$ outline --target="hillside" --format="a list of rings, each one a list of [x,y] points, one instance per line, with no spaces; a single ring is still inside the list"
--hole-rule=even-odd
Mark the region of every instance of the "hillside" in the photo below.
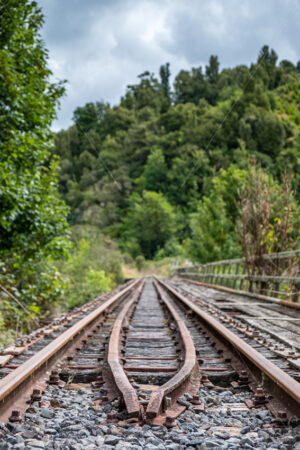
[[[138,84],[129,86],[117,106],[112,107],[104,102],[96,101],[74,110],[74,125],[56,134],[56,152],[61,157],[60,189],[66,202],[71,208],[70,221],[75,224],[86,223],[95,225],[114,238],[118,239],[122,249],[135,257],[141,253],[147,258],[172,255],[180,252],[180,245],[192,237],[195,214],[203,197],[206,203],[215,190],[216,183],[237,181],[249,167],[249,158],[254,156],[258,164],[278,182],[282,173],[295,174],[295,186],[299,192],[300,173],[299,169],[300,135],[299,67],[285,60],[277,64],[277,54],[266,46],[260,51],[257,62],[248,67],[240,66],[220,71],[218,58],[212,55],[204,71],[201,67],[177,73],[172,89],[170,83],[170,69],[168,64],[161,66],[158,78],[148,72],[141,73]],[[210,257],[202,255],[205,260],[217,257],[233,257],[240,253],[238,242],[230,242],[219,252],[212,252]],[[235,217],[228,204],[218,206],[218,215],[225,208],[225,219],[231,223]]]

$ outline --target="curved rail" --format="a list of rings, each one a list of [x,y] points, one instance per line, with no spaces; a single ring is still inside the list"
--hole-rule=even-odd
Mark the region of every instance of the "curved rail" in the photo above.
[[[141,407],[135,390],[129,381],[120,362],[120,344],[121,332],[124,320],[134,304],[138,299],[141,293],[144,283],[142,282],[134,296],[123,308],[115,321],[111,334],[109,342],[107,361],[116,385],[122,395],[128,412],[131,417],[138,417],[140,414],[140,409]]]
[[[175,309],[168,300],[155,280],[154,283],[155,287],[160,297],[170,312],[178,327],[185,350],[185,357],[183,366],[180,369],[170,380],[156,390],[152,392],[146,410],[146,418],[150,420],[155,418],[162,412],[163,406],[163,401],[166,395],[177,390],[183,385],[186,391],[186,383],[192,376],[197,366],[197,362],[196,353],[193,341],[185,324]],[[110,337],[108,353],[108,363],[116,386],[118,390],[122,395],[128,412],[132,417],[142,417],[142,410],[138,398],[137,393],[129,381],[127,376],[120,362],[120,345],[122,325],[125,319],[132,307],[139,297],[143,286],[141,286],[133,297],[123,308],[116,320]],[[193,377],[193,381],[196,386],[198,381],[198,377]],[[177,396],[174,396],[172,404],[176,402]]]
[[[184,364],[176,374],[167,382],[151,394],[147,408],[146,413],[147,418],[151,419],[157,416],[162,408],[162,403],[165,396],[174,391],[183,384],[188,378],[192,376],[197,364],[196,352],[192,338],[184,322],[180,317],[175,308],[171,304],[171,303],[166,297],[156,281],[153,282],[158,292],[160,297],[167,307],[176,322],[184,345],[185,353]]]
[[[223,338],[233,346],[258,368],[263,374],[285,393],[285,399],[286,403],[292,403],[291,406],[295,413],[300,416],[300,384],[294,379],[280,369],[249,345],[246,343],[209,314],[205,312],[191,301],[186,298],[173,288],[159,279],[160,284],[193,311],[211,327]]]
[[[0,380],[0,403],[1,419],[4,408],[6,410],[6,399],[13,394],[15,390],[30,381],[35,373],[44,366],[47,366],[44,370],[49,370],[49,362],[59,351],[67,347],[68,344],[82,331],[97,318],[108,308],[128,294],[141,280],[136,280],[108,300],[59,336],[49,344],[9,374]]]

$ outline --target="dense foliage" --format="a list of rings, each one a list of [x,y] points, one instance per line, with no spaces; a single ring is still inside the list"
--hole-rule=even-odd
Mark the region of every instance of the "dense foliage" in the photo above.
[[[51,83],[50,78],[51,73],[47,66],[47,54],[40,36],[43,17],[35,1],[24,0],[8,0],[0,5],[0,268],[1,308],[14,322],[17,309],[11,307],[21,301],[25,317],[32,312],[38,312],[57,299],[64,290],[64,281],[53,264],[54,259],[62,256],[68,247],[67,222],[66,217],[68,209],[60,198],[57,187],[57,158],[51,154],[52,136],[50,128],[59,99],[64,92],[63,83]]]
[[[63,83],[53,83],[47,64],[48,56],[40,35],[44,16],[34,0],[8,0],[0,5],[0,326],[2,344],[13,338],[14,331],[3,332],[5,327],[14,326],[15,331],[22,331],[25,319],[28,327],[37,314],[43,317],[55,309],[58,300],[68,308],[112,288],[123,280],[122,263],[135,261],[135,267],[147,273],[153,263],[145,260],[154,260],[162,272],[162,266],[170,263],[169,257],[180,254],[203,262],[241,255],[242,249],[251,255],[267,251],[279,251],[295,247],[299,222],[299,210],[291,185],[295,187],[298,196],[300,184],[300,62],[295,66],[286,59],[277,64],[277,54],[266,46],[262,48],[254,65],[221,70],[217,56],[210,56],[208,66],[179,71],[171,87],[169,63],[160,67],[159,78],[148,72],[141,73],[138,84],[129,86],[117,107],[101,101],[76,108],[71,128],[57,133],[54,146],[50,127],[64,91]],[[70,248],[68,221],[72,226],[72,248]],[[122,255],[112,239],[117,239]],[[260,168],[253,167],[253,160]]]
[[[68,281],[70,289],[62,296],[61,303],[64,309],[70,308],[79,304],[83,304],[95,297],[105,292],[112,290],[115,286],[123,281],[122,265],[123,261],[122,257],[115,243],[110,240],[107,236],[103,236],[96,227],[77,225],[72,228],[71,239],[72,237],[73,247],[68,258],[57,262],[61,272]]]
[[[299,67],[286,60],[277,63],[277,54],[265,45],[258,55],[257,63],[220,70],[218,58],[212,55],[204,70],[200,67],[179,71],[171,89],[169,64],[160,67],[159,79],[148,72],[141,73],[138,84],[129,86],[119,105],[113,107],[103,102],[89,103],[74,112],[74,125],[56,135],[56,153],[61,157],[60,189],[71,210],[70,221],[74,223],[91,223],[120,240],[121,249],[135,257],[141,253],[147,258],[156,258],[181,252],[183,246],[189,249],[189,256],[204,261],[241,255],[241,246],[236,229],[239,216],[237,204],[242,186],[246,181],[250,170],[249,157],[255,156],[257,163],[277,183],[281,184],[281,174],[294,175],[293,182],[299,193],[300,181],[300,125]]]

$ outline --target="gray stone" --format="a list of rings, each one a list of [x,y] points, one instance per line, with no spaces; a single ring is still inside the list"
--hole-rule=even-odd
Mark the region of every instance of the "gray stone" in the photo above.
[[[242,434],[246,434],[251,431],[249,430],[251,429],[250,426],[246,425],[248,426],[245,426],[241,429],[240,433]]]
[[[45,443],[42,441],[33,439],[31,440],[27,440],[26,442],[26,446],[29,446],[35,448],[43,448],[45,447]]]
[[[260,430],[258,432],[258,437],[263,440],[269,441],[271,440],[270,436],[266,431]]]
[[[150,436],[152,437],[147,438],[147,445],[150,444],[152,444],[156,446],[159,446],[162,442],[161,440],[153,436],[154,437]],[[146,438],[146,435],[145,436]]]
[[[27,408],[26,413],[29,413],[34,414],[38,412],[38,408],[33,405],[31,405],[31,406]]]
[[[57,430],[53,428],[47,428],[49,429],[45,429],[45,434],[48,434],[53,435],[57,434]]]
[[[294,436],[288,435],[289,436],[284,436],[282,439],[282,441],[284,444],[291,445],[295,443],[296,442],[296,438]],[[300,441],[300,437],[299,435],[299,439]]]
[[[224,391],[220,393],[219,392],[219,397],[225,397],[230,396],[230,397],[234,394],[230,391]]]
[[[127,442],[123,440],[120,440],[115,447],[115,450],[121,450],[125,449],[132,448],[132,446],[130,442]]]
[[[99,447],[101,447],[104,443],[104,438],[101,436],[97,436],[97,438],[95,440],[95,444]]]
[[[177,401],[177,403],[183,406],[186,406],[188,408],[190,407],[190,403],[186,400],[184,396],[180,397]]]
[[[171,450],[176,450],[180,448],[179,444],[174,443],[170,443],[170,444],[165,445],[165,448]]]
[[[222,446],[219,443],[213,440],[207,440],[201,444],[200,448],[201,450],[212,449],[219,448]]]
[[[189,445],[191,446],[195,446],[200,445],[203,443],[203,439],[197,439],[189,441]]]
[[[8,436],[7,437],[6,439],[7,443],[8,443],[13,445],[17,443],[17,440],[15,436],[10,436],[12,435]]]
[[[248,445],[253,446],[254,444],[254,443],[249,437],[245,437],[243,438],[242,438],[240,442],[243,446]]]
[[[162,445],[163,446],[159,445],[161,446],[156,446],[152,444],[147,444],[143,447],[147,450],[153,450],[160,449],[162,448],[163,450],[164,446]]]
[[[241,440],[236,437],[230,437],[227,442],[228,443],[238,446],[240,442],[240,441]]]
[[[107,445],[115,445],[119,442],[120,438],[120,437],[113,435],[106,435],[104,439],[104,443]]]
[[[271,418],[271,416],[268,410],[261,410],[263,411],[259,411],[256,415],[256,417],[262,420],[263,421],[267,419],[267,418]]]
[[[86,437],[90,436],[90,433],[85,429],[81,429],[80,431],[79,429],[78,435],[81,437]]]
[[[224,432],[214,432],[214,436],[221,439],[226,440],[227,440],[231,437],[230,436],[228,433]]]
[[[42,408],[40,411],[40,416],[44,418],[49,419],[53,418],[55,416],[55,412],[52,410],[46,408]]]
[[[146,438],[150,437],[154,437],[154,433],[150,430],[148,428],[144,434],[145,439]]]

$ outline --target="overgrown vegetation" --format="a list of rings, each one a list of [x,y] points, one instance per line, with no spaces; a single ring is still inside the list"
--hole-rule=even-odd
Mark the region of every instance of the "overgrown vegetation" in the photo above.
[[[51,73],[47,66],[47,52],[44,47],[40,34],[43,18],[41,11],[35,2],[24,0],[9,0],[0,4],[0,282],[1,312],[8,323],[28,320],[32,315],[47,311],[50,304],[58,300],[64,291],[65,285],[54,264],[54,260],[66,254],[68,247],[68,227],[66,216],[68,209],[58,194],[57,183],[57,174],[58,160],[51,151],[52,134],[50,128],[53,119],[56,115],[55,110],[64,91],[63,83],[52,83],[50,79]],[[18,305],[19,301],[24,306],[20,309]]]
[[[250,170],[240,193],[240,222],[239,227],[240,240],[245,258],[247,271],[249,276],[262,275],[280,274],[280,260],[275,259],[267,263],[264,257],[265,254],[282,252],[295,249],[299,243],[300,216],[299,211],[299,207],[296,203],[294,193],[291,188],[291,184],[286,175],[283,176],[282,185],[275,183],[273,179],[254,165]]]
[[[298,196],[300,179],[299,87],[299,67],[284,59],[278,65],[276,52],[264,45],[255,64],[220,70],[218,56],[212,56],[204,70],[200,67],[178,72],[172,89],[170,82],[170,68],[168,64],[161,66],[158,78],[148,72],[141,73],[138,84],[128,87],[118,106],[112,107],[104,102],[90,103],[74,111],[74,125],[56,135],[56,153],[61,157],[60,190],[71,209],[69,218],[72,223],[87,223],[95,225],[107,235],[117,239],[122,250],[135,258],[157,259],[186,252],[190,258],[203,262],[241,256],[242,247],[237,228],[240,217],[240,194],[251,177],[253,156],[263,176],[270,178],[279,191],[283,174],[292,184]],[[276,228],[275,216],[270,215],[270,227]]]
[[[296,247],[299,216],[300,152],[299,63],[295,66],[285,59],[278,64],[276,52],[264,45],[253,65],[220,70],[219,58],[213,55],[205,68],[200,67],[179,71],[171,87],[169,63],[160,67],[159,78],[148,72],[141,73],[137,84],[129,86],[116,107],[100,100],[75,108],[72,127],[56,134],[54,146],[50,127],[64,89],[64,83],[53,83],[47,64],[48,56],[40,35],[44,16],[34,0],[7,0],[0,8],[0,320],[2,342],[9,342],[15,334],[36,325],[38,319],[49,317],[58,307],[70,308],[110,289],[123,280],[122,265],[125,264],[125,276],[151,273],[167,274],[171,257],[182,255],[203,262],[240,256],[244,248],[256,255],[262,251],[277,251]],[[253,156],[257,166],[253,169]]]
[[[68,281],[69,285],[69,289],[62,300],[64,308],[70,308],[88,301],[94,297],[108,291],[112,290],[115,286],[123,281],[122,265],[123,259],[115,243],[109,238],[102,235],[96,227],[90,226],[81,226],[79,225],[72,228],[72,235],[73,246],[69,258],[58,263],[60,271]]]

